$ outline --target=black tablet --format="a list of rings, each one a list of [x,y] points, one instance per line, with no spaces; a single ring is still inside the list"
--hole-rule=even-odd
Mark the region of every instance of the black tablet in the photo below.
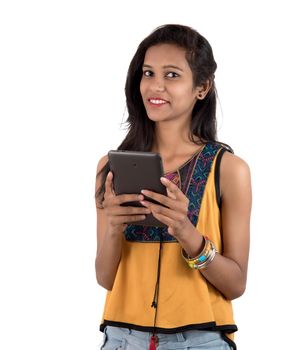
[[[140,194],[142,189],[145,189],[167,195],[166,187],[161,183],[160,178],[164,175],[162,161],[159,153],[149,152],[126,151],[118,150],[119,151],[112,150],[108,152],[109,166],[114,175],[113,180],[114,191],[117,195],[124,194]],[[135,225],[153,226],[166,227],[166,225],[159,221],[151,214],[147,215],[145,220],[134,222]],[[142,206],[141,202],[129,202],[122,204],[128,206]],[[152,202],[156,202],[154,200],[144,195],[145,199]]]

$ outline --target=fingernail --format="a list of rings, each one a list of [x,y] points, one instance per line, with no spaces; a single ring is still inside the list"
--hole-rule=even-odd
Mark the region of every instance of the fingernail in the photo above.
[[[163,177],[159,178],[161,179],[161,181],[167,182],[169,180],[167,178]]]

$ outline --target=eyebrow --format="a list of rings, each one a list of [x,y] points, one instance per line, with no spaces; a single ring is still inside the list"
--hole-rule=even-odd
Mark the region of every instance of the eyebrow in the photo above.
[[[183,72],[183,69],[179,68],[178,66],[172,65],[164,65],[166,66],[161,67],[165,69],[166,68],[173,68],[179,70]],[[143,67],[152,68],[153,68],[152,66],[147,64],[143,64]]]

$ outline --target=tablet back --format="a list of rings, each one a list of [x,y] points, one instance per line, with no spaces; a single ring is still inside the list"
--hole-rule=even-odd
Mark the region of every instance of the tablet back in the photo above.
[[[166,188],[160,181],[160,177],[164,175],[162,161],[160,156],[158,153],[150,152],[124,151],[109,151],[108,155],[110,168],[114,175],[113,182],[116,195],[123,194],[140,194],[142,189],[146,189],[166,195],[167,195]],[[154,218],[152,214],[148,214],[145,220],[137,222],[136,224],[150,226],[166,226],[155,218]],[[138,202],[128,202],[122,205],[139,206],[143,206]],[[156,202],[145,196],[148,201]]]

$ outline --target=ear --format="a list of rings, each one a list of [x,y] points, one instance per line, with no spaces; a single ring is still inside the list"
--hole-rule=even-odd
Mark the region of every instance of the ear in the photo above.
[[[209,79],[201,85],[200,86],[196,86],[194,89],[195,94],[197,99],[202,100],[205,98],[211,88],[213,84],[211,80]]]

